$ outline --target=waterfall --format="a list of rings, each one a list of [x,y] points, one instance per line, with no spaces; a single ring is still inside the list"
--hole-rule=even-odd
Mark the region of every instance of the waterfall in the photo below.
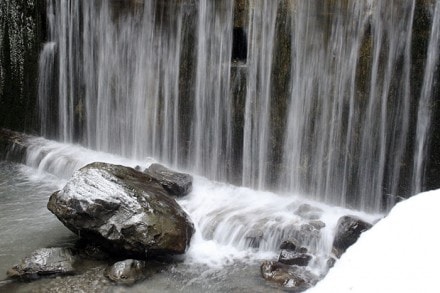
[[[249,57],[247,75],[245,117],[243,148],[243,184],[247,186],[253,186],[259,188],[265,188],[266,183],[267,163],[269,156],[269,136],[270,128],[269,119],[271,103],[271,77],[276,18],[278,5],[277,1],[263,0],[265,1],[253,1],[253,6],[250,10],[249,17]]]
[[[431,120],[430,103],[434,90],[438,60],[439,3],[434,6],[414,0],[408,1],[367,0],[357,1],[234,0],[164,1],[157,0],[125,1],[47,0],[49,39],[40,56],[39,99],[42,133],[65,142],[77,142],[88,148],[142,161],[152,157],[168,165],[200,174],[219,181],[228,181],[253,188],[305,195],[312,199],[369,211],[379,211],[397,196],[410,194],[423,189]],[[429,17],[431,37],[426,52],[416,52],[426,58],[423,82],[418,82],[419,57],[415,57],[415,22],[418,4]],[[232,55],[235,42],[247,43],[247,52],[239,54],[245,59],[236,61]],[[237,27],[244,33],[234,34]],[[237,9],[237,5],[244,5],[244,10]]]
[[[200,0],[198,9],[196,75],[194,101],[194,114],[192,121],[190,144],[191,151],[189,160],[196,170],[204,170],[214,179],[224,179],[226,175],[225,165],[231,161],[232,136],[231,131],[231,111],[230,74],[232,46],[232,24],[233,0],[218,1]]]
[[[49,136],[50,132],[51,126],[49,122],[51,120],[49,115],[53,114],[56,110],[52,108],[51,97],[55,94],[53,89],[54,83],[53,73],[55,65],[55,58],[56,46],[55,42],[47,42],[44,46],[42,51],[40,55],[39,64],[39,77],[38,92],[39,102],[38,100],[40,119],[41,117],[42,126],[41,124],[42,135]]]
[[[416,146],[414,154],[414,169],[413,184],[412,186],[414,194],[422,191],[424,172],[424,168],[427,150],[429,136],[429,132],[431,125],[430,117],[432,116],[432,89],[434,81],[436,68],[438,65],[439,58],[440,32],[440,1],[436,1],[435,8],[433,14],[434,16],[427,56],[427,63],[425,69],[421,95],[419,103],[417,124],[416,131],[417,138],[416,141]]]
[[[292,61],[291,99],[284,154],[289,170],[282,184],[288,188],[300,188],[300,192],[312,193],[318,198],[323,197],[342,205],[360,206],[364,209],[378,210],[381,200],[382,189],[385,184],[391,194],[397,194],[400,170],[398,166],[403,157],[407,142],[409,103],[411,32],[415,1],[396,4],[389,1],[355,1],[347,3],[341,1],[326,9],[316,2],[298,6],[293,18]],[[371,62],[367,66],[371,68],[368,74],[363,73],[365,56],[360,54],[371,54]],[[398,95],[392,96],[393,87],[397,87]],[[349,198],[353,193],[358,196]],[[393,107],[387,106],[392,101]]]

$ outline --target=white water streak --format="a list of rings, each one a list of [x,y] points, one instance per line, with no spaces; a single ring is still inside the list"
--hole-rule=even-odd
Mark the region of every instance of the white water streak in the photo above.
[[[413,177],[413,181],[412,192],[415,194],[421,192],[422,190],[426,161],[428,140],[429,140],[429,133],[431,125],[432,107],[432,89],[434,81],[434,74],[435,74],[439,59],[440,31],[440,1],[436,1],[435,8],[433,14],[433,22],[428,49],[428,55],[425,69],[422,89],[418,107],[416,142],[416,149],[414,153],[414,168],[415,174]]]
[[[77,141],[90,148],[141,160],[151,155],[169,165],[190,170],[216,180],[240,182],[246,186],[261,189],[275,187],[289,193],[307,193],[310,198],[372,211],[382,208],[384,195],[406,192],[403,181],[413,181],[413,192],[422,189],[431,115],[430,106],[435,70],[438,63],[439,5],[436,1],[422,91],[418,108],[417,137],[413,146],[410,109],[417,107],[414,92],[412,47],[416,1],[365,0],[361,1],[293,1],[287,7],[283,1],[253,0],[249,2],[247,24],[241,28],[247,38],[247,59],[242,64],[246,87],[242,96],[230,90],[237,87],[231,79],[231,55],[235,1],[170,1],[146,0],[142,2],[48,0],[49,40],[40,58],[40,99],[43,133],[51,134],[50,126],[57,125],[60,140],[68,142]],[[290,48],[289,72],[283,77],[274,64],[284,45]],[[284,90],[273,87],[285,78],[287,102],[285,113],[279,113],[274,103],[282,98],[272,96]],[[280,33],[286,34],[289,45],[279,43]],[[53,57],[51,43],[55,44],[57,60],[50,62]],[[57,87],[47,88],[48,82],[58,80]],[[58,92],[53,101],[48,97],[56,88]],[[413,170],[404,170],[404,164],[413,166]],[[48,106],[59,107],[55,114]],[[55,125],[52,117],[57,114],[58,118]],[[287,31],[277,31],[282,26]]]

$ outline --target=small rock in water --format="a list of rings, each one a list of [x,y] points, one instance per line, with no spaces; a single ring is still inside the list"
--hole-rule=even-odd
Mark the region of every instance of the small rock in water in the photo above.
[[[305,219],[312,220],[316,220],[320,218],[323,212],[323,210],[319,208],[311,206],[310,204],[303,204],[299,206],[294,213],[299,216]]]
[[[294,251],[295,251],[298,246],[299,246],[296,240],[290,239],[292,240],[286,240],[281,243],[280,248],[281,249],[289,250]]]
[[[117,283],[129,285],[134,284],[135,282],[146,278],[145,269],[146,264],[145,261],[136,260],[132,259],[128,259],[123,261],[117,262],[105,270],[104,275],[111,280]]]
[[[363,232],[371,228],[373,226],[357,217],[353,216],[343,216],[338,220],[337,227],[337,231],[334,239],[333,246],[336,256],[339,257],[345,252],[347,248],[354,244]]]
[[[298,242],[294,239],[290,239],[282,242],[279,248],[282,250],[285,250],[293,252],[302,253],[307,253],[308,251],[307,247],[299,246]]]
[[[255,248],[259,248],[259,247],[264,235],[262,230],[257,229],[256,230],[252,230],[247,233],[245,239],[246,237],[246,242],[248,247]]]
[[[70,249],[66,248],[43,248],[35,251],[30,255],[22,259],[20,263],[14,266],[6,272],[9,278],[14,278],[35,279],[47,275],[67,274],[71,274],[74,272],[73,263],[75,259]]]
[[[279,257],[278,261],[281,263],[287,264],[288,265],[307,266],[312,258],[312,255],[304,253],[299,253],[294,251],[286,250],[282,250]]]
[[[336,258],[332,257],[330,257],[327,259],[327,263],[326,261],[328,269],[332,268],[335,264],[336,262]]]
[[[313,225],[309,223],[305,223],[307,224],[302,224],[300,227],[300,233],[304,235],[307,235],[315,237],[319,237],[320,235],[320,231]]]
[[[176,172],[169,169],[159,164],[152,164],[148,169],[144,170],[144,173],[158,180],[163,187],[170,195],[179,197],[186,195],[192,191],[192,176],[188,174]]]
[[[260,267],[261,274],[266,280],[277,284],[286,288],[294,288],[295,290],[302,291],[307,289],[311,287],[312,283],[305,279],[298,273],[296,268],[279,262],[268,261],[264,261]]]
[[[325,227],[326,227],[326,224],[323,222],[319,220],[313,220],[309,222],[309,226],[310,225],[315,228],[315,229],[320,230]]]

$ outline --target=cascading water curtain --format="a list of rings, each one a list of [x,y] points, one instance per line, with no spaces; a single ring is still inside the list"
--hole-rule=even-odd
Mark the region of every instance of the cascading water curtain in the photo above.
[[[242,183],[246,186],[250,186],[261,189],[266,187],[268,167],[267,161],[270,160],[270,146],[269,137],[270,127],[271,87],[271,79],[273,56],[273,51],[275,43],[275,26],[277,14],[278,1],[265,0],[257,1],[250,1],[251,5],[249,13],[249,27],[248,31],[249,39],[249,47],[247,70],[247,76],[244,132],[243,137],[243,160]]]
[[[426,155],[428,151],[428,144],[431,125],[432,107],[432,100],[434,77],[439,60],[440,30],[440,1],[436,1],[433,13],[433,23],[431,27],[431,31],[427,54],[427,59],[418,110],[416,134],[416,143],[414,155],[414,173],[412,187],[412,191],[414,194],[422,191],[426,161]]]
[[[227,175],[226,167],[231,160],[232,136],[231,116],[232,108],[230,89],[230,77],[232,48],[233,0],[216,1],[208,0],[199,0],[198,12],[197,43],[196,73],[194,108],[190,140],[190,153],[188,164],[194,171],[205,172],[213,179],[225,180]]]
[[[430,106],[438,62],[439,22],[439,1],[433,1],[432,16],[426,66],[422,78],[414,72],[414,21],[419,1],[375,0],[349,1],[245,0],[247,17],[243,17],[237,22],[236,0],[163,1],[157,0],[125,1],[47,0],[49,39],[40,56],[39,99],[43,135],[54,137],[66,142],[78,142],[90,148],[142,160],[149,156],[174,167],[183,168],[216,180],[240,182],[246,186],[261,189],[275,188],[288,193],[299,193],[315,199],[370,211],[379,211],[386,202],[386,195],[408,194],[422,189],[431,117]],[[234,65],[240,76],[240,81],[231,79],[231,67],[234,27],[238,23],[244,23],[240,28],[247,44],[246,59]],[[242,93],[230,91],[244,85]],[[284,49],[288,57],[279,58]],[[416,81],[423,78],[419,89]]]
[[[310,2],[296,4],[292,25],[292,64],[291,97],[284,150],[287,174],[280,184],[288,189],[313,195],[317,199],[377,212],[383,203],[384,192],[394,195],[399,193],[401,165],[405,158],[410,141],[408,134],[410,123],[409,117],[411,92],[410,84],[412,28],[414,15],[415,1],[339,1],[328,7],[328,12],[321,4]]]
[[[48,12],[50,31],[50,38],[57,48],[57,56],[54,62],[57,66],[58,126],[58,137],[63,141],[70,142],[79,140],[88,147],[129,157],[140,158],[147,156],[154,156],[174,165],[177,160],[179,122],[175,118],[179,105],[178,88],[182,24],[183,14],[178,5],[163,7],[156,1],[147,1],[143,4],[135,3],[121,3],[110,1],[48,1]],[[45,88],[43,81],[51,78],[52,70],[48,61],[40,63],[41,77],[40,88]],[[48,100],[47,93],[42,89],[40,95],[42,100]],[[42,60],[51,57],[49,52],[42,56]],[[42,112],[49,104],[41,102]],[[53,47],[46,45],[44,53]]]

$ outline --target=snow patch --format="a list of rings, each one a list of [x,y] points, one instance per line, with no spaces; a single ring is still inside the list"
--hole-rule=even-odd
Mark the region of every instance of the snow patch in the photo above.
[[[141,209],[140,205],[130,194],[129,190],[114,182],[116,179],[114,176],[103,170],[99,170],[90,168],[90,169],[76,171],[71,180],[68,181],[59,196],[64,199],[70,198],[75,199],[81,202],[85,202],[92,203],[100,200],[118,204],[124,203],[124,205],[132,209]]]
[[[363,233],[356,243],[350,247],[330,271],[325,279],[306,293],[327,293],[331,292],[346,293],[387,293],[391,292],[408,293],[420,292],[427,293],[440,293],[440,284],[438,280],[438,265],[440,261],[440,238],[438,234],[438,226],[440,222],[440,189],[420,194],[396,205],[387,217],[378,222],[372,229]]]

